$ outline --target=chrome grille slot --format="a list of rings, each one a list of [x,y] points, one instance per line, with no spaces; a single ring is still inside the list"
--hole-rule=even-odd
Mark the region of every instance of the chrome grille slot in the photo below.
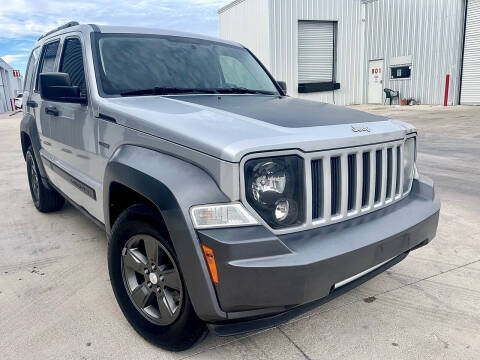
[[[342,177],[342,173],[341,169],[340,156],[330,158],[331,164],[331,215],[334,216],[340,213],[341,200],[342,192],[342,183],[341,185]]]
[[[387,151],[387,174],[386,187],[387,185],[386,192],[386,199],[390,199],[392,195],[392,180],[393,170],[392,166],[393,162],[392,157],[392,148],[388,148]]]
[[[400,194],[401,184],[401,178],[402,170],[401,172],[402,159],[401,146],[398,146],[396,149],[396,187],[395,194],[396,196]]]
[[[313,160],[311,164],[312,180],[312,218],[317,219],[323,217],[323,210],[324,206],[323,201],[323,166],[322,159],[318,160]]]
[[[376,150],[375,155],[375,191],[374,202],[377,203],[380,201],[381,194],[382,188],[382,175],[383,169],[382,154],[382,150]]]
[[[356,154],[352,154],[348,155],[348,203],[347,210],[349,211],[353,210],[355,206],[356,196],[356,160]]]
[[[365,151],[362,155],[363,161],[363,176],[362,197],[362,207],[368,206],[369,200],[370,178],[370,153]]]

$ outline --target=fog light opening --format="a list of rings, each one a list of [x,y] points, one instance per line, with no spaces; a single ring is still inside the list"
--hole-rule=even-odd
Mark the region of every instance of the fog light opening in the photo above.
[[[273,217],[275,221],[279,224],[291,224],[297,221],[298,215],[298,205],[294,200],[290,199],[283,198],[275,201],[275,207],[273,213]]]

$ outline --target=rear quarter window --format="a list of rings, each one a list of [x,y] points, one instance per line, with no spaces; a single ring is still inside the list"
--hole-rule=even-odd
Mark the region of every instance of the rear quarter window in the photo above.
[[[35,89],[38,90],[38,85],[39,74],[49,72],[53,72],[55,69],[55,62],[57,55],[59,44],[59,40],[51,43],[44,45],[42,52],[42,57],[40,63],[40,67],[38,72],[38,76],[37,76]]]
[[[30,91],[32,86],[32,80],[38,61],[40,53],[40,47],[38,47],[32,50],[32,51],[28,62],[26,74],[24,82],[24,91]]]

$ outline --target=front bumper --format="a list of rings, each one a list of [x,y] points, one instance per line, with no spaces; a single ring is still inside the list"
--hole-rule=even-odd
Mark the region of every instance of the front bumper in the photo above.
[[[227,335],[272,326],[325,301],[368,279],[403,259],[409,251],[430,242],[435,235],[438,223],[440,204],[434,193],[433,183],[428,179],[415,180],[410,194],[399,202],[369,214],[340,223],[297,233],[276,236],[262,226],[256,226],[240,228],[201,230],[198,235],[201,242],[214,250],[220,280],[215,289],[221,309],[226,312],[228,320],[212,327],[218,334]],[[334,285],[387,261],[390,260],[379,268],[348,284],[336,289]]]

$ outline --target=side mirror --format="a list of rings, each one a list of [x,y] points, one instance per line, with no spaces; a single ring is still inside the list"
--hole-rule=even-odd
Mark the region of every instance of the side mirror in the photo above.
[[[80,88],[77,86],[72,86],[70,78],[67,73],[53,72],[49,73],[41,73],[39,80],[39,88],[42,99],[57,102],[87,104],[87,98],[80,95]]]
[[[277,81],[278,84],[282,90],[286,95],[287,92],[287,86],[285,81]]]

